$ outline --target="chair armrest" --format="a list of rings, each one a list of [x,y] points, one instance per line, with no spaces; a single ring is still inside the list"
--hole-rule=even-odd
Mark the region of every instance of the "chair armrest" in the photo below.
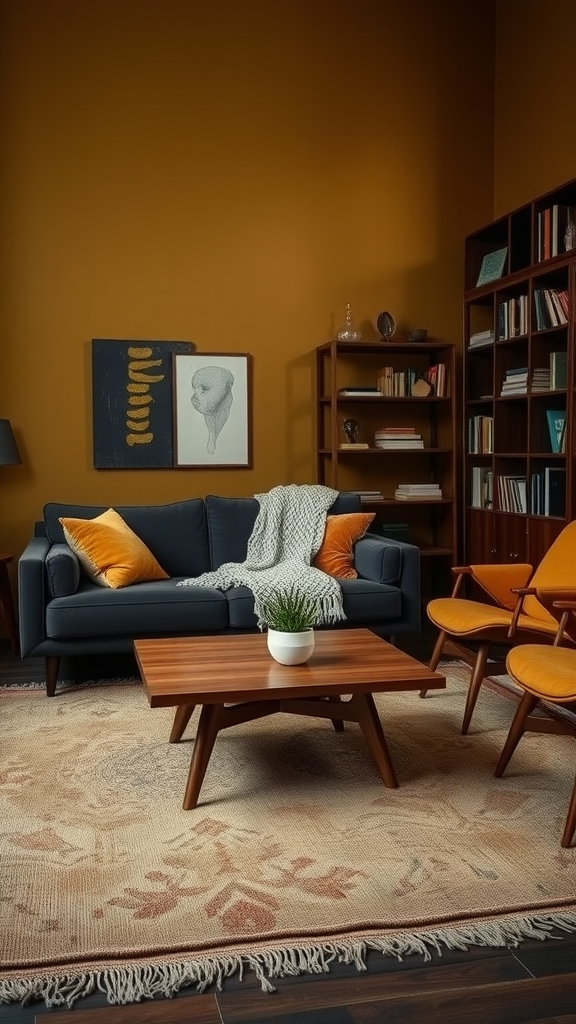
[[[18,589],[20,652],[22,657],[27,656],[41,643],[46,639],[46,616],[47,592],[46,557],[50,547],[49,541],[44,537],[36,536],[30,541],[19,559],[18,566]]]
[[[356,543],[354,551],[354,565],[360,577],[379,583],[400,586],[402,609],[401,614],[402,622],[406,632],[419,632],[421,620],[420,593],[420,550],[417,546],[404,542],[368,533]],[[389,576],[390,555],[396,555],[396,566],[399,558],[399,570],[396,571],[394,580]]]

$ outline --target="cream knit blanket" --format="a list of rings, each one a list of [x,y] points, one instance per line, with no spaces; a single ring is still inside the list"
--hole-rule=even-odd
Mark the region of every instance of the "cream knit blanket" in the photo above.
[[[344,618],[341,588],[337,580],[312,566],[311,562],[321,545],[325,529],[326,513],[338,496],[338,492],[322,485],[289,485],[276,487],[266,493],[255,495],[260,507],[248,544],[246,561],[239,563],[224,563],[219,569],[181,581],[177,585],[213,587],[224,590],[238,586],[247,586],[253,591],[258,625],[263,626],[263,606],[274,592],[295,587],[306,597],[317,602],[318,609],[316,624],[330,624]]]

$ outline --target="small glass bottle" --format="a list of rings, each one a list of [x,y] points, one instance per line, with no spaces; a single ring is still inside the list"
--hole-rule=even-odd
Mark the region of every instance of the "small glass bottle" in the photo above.
[[[342,327],[338,331],[336,337],[338,341],[349,342],[357,342],[361,341],[361,333],[355,329],[352,316],[351,304],[347,302],[346,306],[345,321]]]

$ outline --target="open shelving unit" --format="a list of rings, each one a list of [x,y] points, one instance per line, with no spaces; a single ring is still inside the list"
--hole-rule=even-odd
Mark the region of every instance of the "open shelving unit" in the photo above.
[[[536,566],[567,521],[575,517],[576,500],[574,416],[575,402],[574,307],[576,274],[576,179],[536,199],[467,237],[465,242],[464,351],[464,432],[465,454],[464,489],[464,560],[468,563],[527,562]],[[506,250],[502,275],[488,281],[483,271],[493,254]]]
[[[457,555],[455,451],[456,447],[456,365],[454,345],[439,341],[413,342],[345,342],[334,340],[316,347],[317,481],[340,490],[379,492],[379,496],[363,496],[363,509],[375,512],[374,531],[406,527],[405,539],[419,547],[422,555],[422,589],[424,600],[437,593],[448,593],[450,587],[449,570]],[[441,395],[384,395],[376,391],[382,370],[386,365],[401,375],[412,369],[420,377],[439,363],[445,367],[445,386]],[[375,442],[376,432],[382,428],[413,428],[423,441],[423,447],[392,450],[379,447]],[[405,501],[393,497],[398,484],[438,483],[442,491],[441,499],[420,497]],[[360,424],[358,440],[368,446],[363,448],[345,448],[346,438],[342,423],[350,417]],[[373,387],[375,393],[349,396],[341,394],[342,389]]]

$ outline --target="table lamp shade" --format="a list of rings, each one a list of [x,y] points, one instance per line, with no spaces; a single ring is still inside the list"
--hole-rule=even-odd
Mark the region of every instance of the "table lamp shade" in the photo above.
[[[22,462],[11,425],[9,419],[0,419],[0,466],[21,464]]]

